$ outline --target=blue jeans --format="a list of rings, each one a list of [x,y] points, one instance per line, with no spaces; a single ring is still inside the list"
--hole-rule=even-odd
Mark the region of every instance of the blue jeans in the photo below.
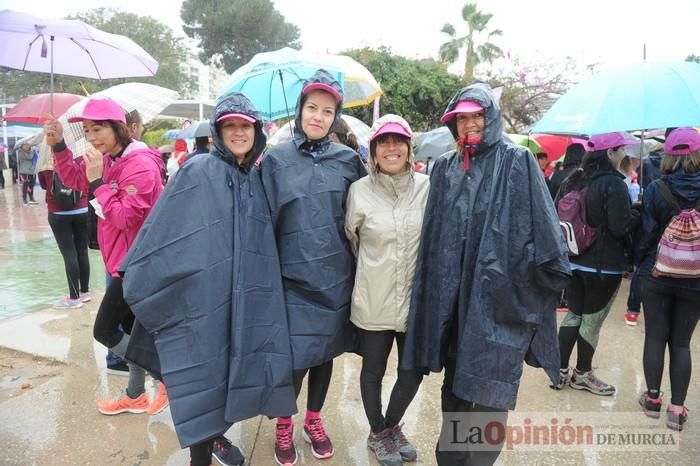
[[[627,308],[629,312],[634,313],[640,313],[641,307],[641,294],[640,285],[639,268],[636,268],[632,276],[630,287],[630,290],[627,302]]]
[[[121,362],[126,362],[113,352],[108,350],[106,358],[106,363],[108,367],[115,365]],[[106,272],[106,289],[111,284],[112,278],[110,274]],[[120,328],[121,331],[121,325]]]

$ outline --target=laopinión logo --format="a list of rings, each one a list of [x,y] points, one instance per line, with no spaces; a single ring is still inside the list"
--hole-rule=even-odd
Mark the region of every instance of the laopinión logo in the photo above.
[[[565,449],[591,449],[615,451],[621,450],[634,451],[679,451],[679,434],[666,428],[664,424],[647,418],[641,413],[558,413],[546,413],[534,412],[522,413],[514,412],[509,414],[498,412],[453,412],[444,414],[438,449],[445,451],[473,451]]]

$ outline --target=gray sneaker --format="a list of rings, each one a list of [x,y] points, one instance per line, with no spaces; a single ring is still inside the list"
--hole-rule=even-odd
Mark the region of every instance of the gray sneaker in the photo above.
[[[80,301],[80,299],[71,299],[70,297],[66,297],[59,300],[53,303],[52,306],[55,309],[61,310],[66,309],[77,309],[83,307],[83,302]]]
[[[402,431],[402,424],[396,424],[391,430],[391,436],[394,443],[403,461],[415,461],[417,458],[417,452],[414,446],[409,442],[405,436]]]
[[[571,388],[579,390],[587,390],[592,393],[597,395],[608,396],[613,395],[616,391],[615,387],[601,380],[595,376],[592,370],[579,375],[575,370],[573,373],[569,384]]]
[[[403,463],[402,458],[392,438],[392,429],[387,428],[377,434],[370,432],[368,437],[367,444],[370,449],[374,452],[380,464],[384,466],[401,466]]]
[[[570,383],[572,371],[568,366],[566,369],[560,369],[559,374],[559,383],[556,385],[550,385],[550,388],[557,390],[560,390]]]

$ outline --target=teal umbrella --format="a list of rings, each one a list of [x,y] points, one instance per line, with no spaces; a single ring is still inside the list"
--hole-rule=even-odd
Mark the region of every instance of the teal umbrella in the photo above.
[[[236,70],[217,96],[217,102],[233,92],[243,93],[254,105],[264,120],[276,120],[292,116],[295,112],[296,103],[305,82],[309,78],[320,68],[326,69],[341,85],[345,81],[343,72],[324,65],[317,60],[291,48],[284,48],[276,51],[261,53],[254,56],[249,63]]]
[[[700,125],[700,64],[687,62],[674,63],[646,63],[624,66],[601,73],[574,86],[554,104],[530,130],[534,133],[589,135],[611,132]]]

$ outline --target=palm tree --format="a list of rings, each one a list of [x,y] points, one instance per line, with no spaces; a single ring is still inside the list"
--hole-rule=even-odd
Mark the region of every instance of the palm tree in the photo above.
[[[493,15],[479,11],[475,3],[468,3],[463,7],[462,16],[467,25],[467,35],[457,38],[455,27],[451,24],[447,23],[442,27],[441,31],[449,36],[449,40],[441,45],[439,51],[440,60],[446,63],[453,63],[458,59],[460,50],[466,45],[466,57],[464,69],[464,77],[467,84],[474,81],[474,69],[480,63],[491,62],[503,54],[502,50],[490,41],[493,37],[502,35],[502,31],[498,29],[488,31],[487,26]],[[482,35],[486,33],[486,42],[476,45],[475,40],[477,35]]]

